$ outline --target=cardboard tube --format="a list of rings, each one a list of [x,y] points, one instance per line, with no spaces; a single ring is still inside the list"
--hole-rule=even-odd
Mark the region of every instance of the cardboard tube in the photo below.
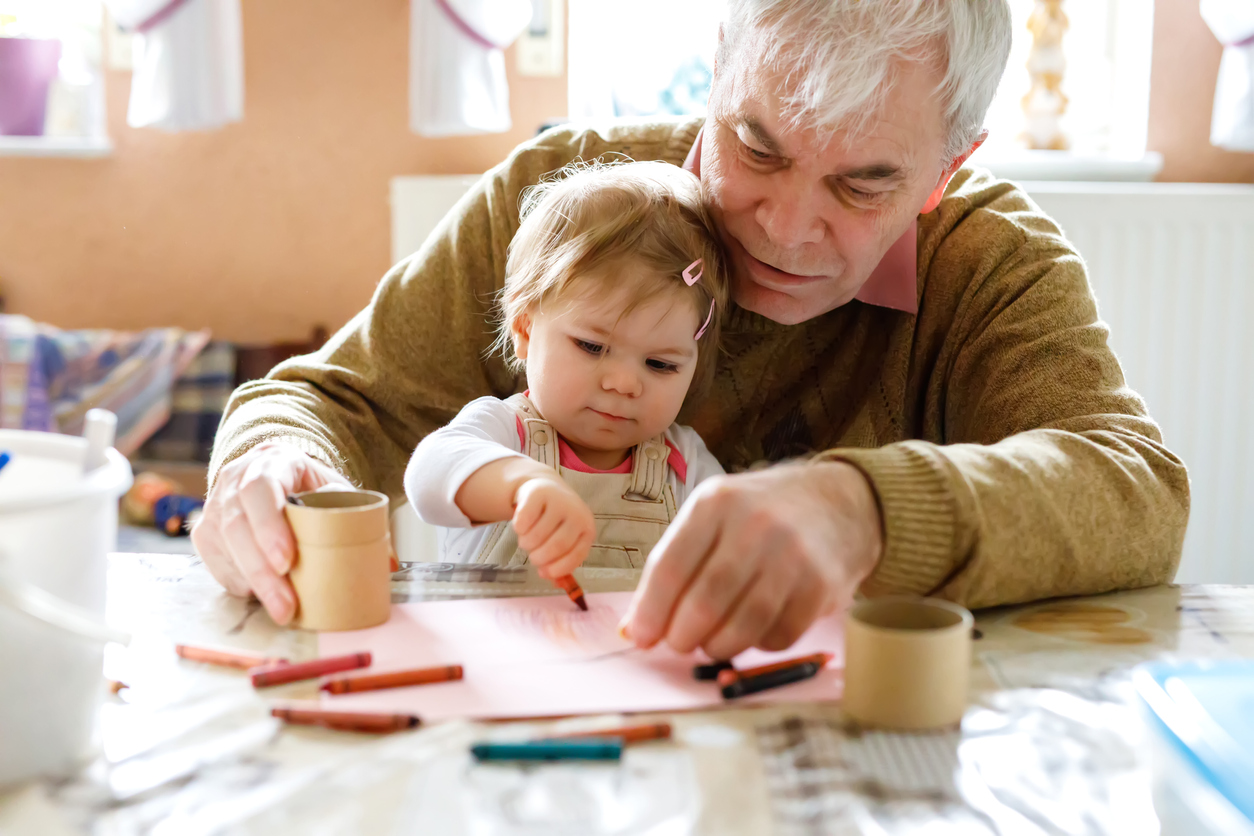
[[[297,544],[297,557],[289,575],[299,603],[293,625],[307,629],[332,631],[362,629],[384,623],[390,615],[391,603],[390,579],[392,550],[388,524],[388,498],[379,492],[354,490],[327,490],[300,494],[295,497],[301,504],[290,502],[284,507]]]
[[[852,607],[846,617],[845,685],[842,706],[846,714],[863,725],[898,730],[926,730],[958,725],[966,709],[971,659],[971,635],[974,620],[967,610],[955,604],[937,599],[892,597],[860,602]]]

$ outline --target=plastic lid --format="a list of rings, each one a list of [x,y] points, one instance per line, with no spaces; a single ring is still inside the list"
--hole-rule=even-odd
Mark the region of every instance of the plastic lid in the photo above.
[[[1134,673],[1134,684],[1138,695],[1145,704],[1163,737],[1219,792],[1248,819],[1254,822],[1254,712],[1254,660],[1175,663],[1155,663],[1140,666]]]

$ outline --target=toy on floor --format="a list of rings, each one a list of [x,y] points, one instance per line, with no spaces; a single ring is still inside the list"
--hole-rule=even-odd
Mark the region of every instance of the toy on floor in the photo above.
[[[136,476],[132,487],[122,499],[122,512],[127,522],[138,525],[154,526],[172,538],[186,534],[192,515],[204,507],[204,499],[180,494],[178,485],[156,473],[142,472]]]

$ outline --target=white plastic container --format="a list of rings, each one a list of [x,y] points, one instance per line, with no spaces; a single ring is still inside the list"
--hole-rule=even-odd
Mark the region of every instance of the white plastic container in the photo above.
[[[0,787],[40,775],[65,775],[74,769],[89,750],[96,706],[103,691],[102,662],[104,641],[111,635],[104,625],[106,554],[116,547],[118,498],[130,487],[132,476],[128,461],[111,447],[111,429],[103,445],[98,431],[91,449],[86,438],[0,429],[0,451],[8,451],[13,459],[0,472]],[[88,459],[99,465],[88,471]]]

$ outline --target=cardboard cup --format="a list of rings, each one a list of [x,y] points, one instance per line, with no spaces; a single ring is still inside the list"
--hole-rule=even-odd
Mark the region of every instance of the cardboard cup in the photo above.
[[[285,512],[297,543],[297,556],[289,576],[298,600],[297,612],[292,625],[307,629],[336,631],[362,629],[387,622],[391,607],[391,546],[388,522],[388,498],[379,492],[356,490],[326,490],[297,494],[303,504],[286,503]]]
[[[959,725],[967,704],[973,619],[969,610],[940,599],[893,597],[857,602],[846,616],[845,680],[842,707],[846,714],[863,725],[898,730],[923,730]]]

